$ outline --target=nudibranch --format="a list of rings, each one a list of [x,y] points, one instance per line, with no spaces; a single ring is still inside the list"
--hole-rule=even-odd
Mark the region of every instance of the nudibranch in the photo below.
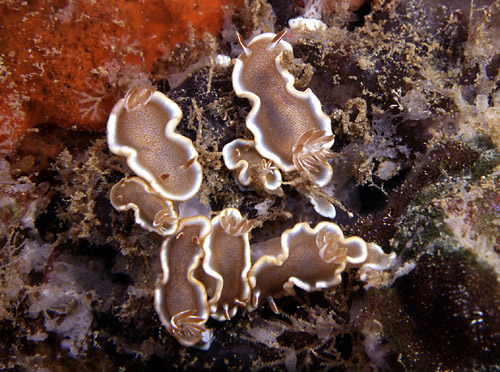
[[[135,221],[147,230],[152,231],[164,236],[171,235],[177,230],[178,224],[178,215],[177,210],[172,202],[164,198],[149,187],[145,181],[137,177],[126,177],[113,186],[110,195],[110,200],[115,209],[119,211],[134,209]]]
[[[372,271],[383,271],[388,269],[396,264],[397,257],[395,253],[387,254],[384,252],[380,246],[374,243],[367,243],[368,252],[368,256],[365,261],[363,265],[358,269],[358,275],[361,281],[366,281],[368,273]]]
[[[330,149],[334,140],[330,119],[322,110],[320,101],[309,88],[302,92],[294,88],[294,77],[283,66],[283,52],[288,51],[292,52],[292,46],[283,39],[285,31],[276,35],[268,32],[253,38],[247,46],[238,33],[238,40],[243,52],[236,61],[232,76],[233,87],[237,96],[247,98],[251,102],[252,108],[246,119],[246,126],[254,136],[256,150],[264,157],[271,160],[282,170],[286,172],[296,171],[308,173],[319,186],[324,186],[330,181],[333,171],[326,158],[332,155]]]
[[[293,285],[310,292],[331,287],[341,283],[341,274],[345,269],[347,264],[360,265],[365,261],[368,255],[366,242],[358,237],[345,238],[339,226],[330,222],[320,222],[313,230],[308,223],[298,223],[291,229],[286,230],[279,239],[274,239],[268,244],[277,246],[273,248],[267,247],[278,254],[261,256],[253,265],[249,273],[249,278],[253,293],[252,306],[257,308],[263,300],[267,299],[273,310],[277,311],[273,298],[281,297],[285,294],[294,295]]]
[[[113,153],[127,157],[127,163],[133,172],[150,184],[153,189],[165,198],[174,201],[183,201],[191,198],[198,192],[202,181],[202,168],[197,160],[198,154],[190,139],[179,134],[175,130],[182,117],[182,112],[178,106],[161,92],[155,91],[152,87],[142,88],[135,87],[130,90],[125,97],[117,102],[112,110],[107,123],[107,132],[108,146]]]
[[[249,186],[252,182],[255,187],[263,189],[270,194],[274,194],[283,195],[281,187],[282,181],[282,177],[280,172],[271,160],[263,158],[255,149],[254,141],[246,139],[237,139],[223,146],[223,157],[225,164],[228,169],[232,170],[239,183],[244,186]]]
[[[162,323],[168,331],[172,335],[184,346],[196,346],[203,349],[208,349],[211,341],[211,331],[206,328],[205,324],[209,317],[209,308],[205,286],[195,278],[194,274],[197,268],[201,265],[204,254],[203,247],[204,240],[211,230],[211,222],[207,217],[197,216],[181,219],[176,233],[164,241],[161,248],[161,264],[163,272],[163,277],[155,291],[155,308]]]
[[[321,222],[313,229],[304,221],[283,232],[281,236],[251,246],[249,240],[253,224],[235,208],[226,208],[211,220],[203,215],[179,219],[175,202],[186,201],[198,193],[203,179],[197,151],[190,140],[175,131],[182,116],[180,108],[163,94],[150,87],[135,87],[113,107],[107,125],[108,146],[113,153],[127,157],[128,166],[138,177],[126,177],[113,187],[109,196],[116,210],[134,209],[137,224],[166,237],[161,246],[160,258],[163,275],[155,289],[154,306],[162,324],[181,345],[208,349],[212,340],[212,331],[205,326],[208,319],[227,320],[234,316],[240,307],[251,311],[267,299],[273,310],[277,311],[273,298],[294,294],[294,285],[309,292],[332,287],[341,283],[341,273],[351,267],[359,268],[359,276],[364,282],[370,270],[386,270],[395,263],[395,254],[387,255],[375,244],[368,243],[358,237],[345,238],[339,226],[330,222]],[[332,155],[333,134],[328,116],[322,111],[320,101],[309,89],[301,93],[293,87],[294,77],[283,68],[283,52],[292,51],[291,45],[283,40],[284,32],[277,35],[265,33],[253,39],[248,46],[237,36],[243,52],[237,59],[233,73],[233,86],[238,96],[248,98],[253,106],[245,122],[255,140],[236,139],[223,148],[224,162],[242,186],[257,186],[272,194],[283,195],[281,171],[301,173],[296,189],[309,196],[316,210],[322,215],[334,217],[335,211],[322,189],[332,179],[332,168],[326,159]],[[252,250],[255,256],[252,266]]]
[[[251,264],[249,236],[249,232],[253,226],[252,222],[243,217],[236,208],[226,208],[212,220],[212,231],[204,242],[205,258],[203,262],[203,267],[206,273],[216,279],[217,283],[214,295],[209,301],[211,316],[218,320],[228,320],[236,314],[239,306],[246,306],[250,296],[250,287],[248,276]]]

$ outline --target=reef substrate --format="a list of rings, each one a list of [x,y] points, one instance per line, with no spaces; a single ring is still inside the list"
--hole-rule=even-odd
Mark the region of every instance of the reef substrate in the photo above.
[[[289,29],[285,39],[293,46],[293,55],[283,61],[294,77],[296,90],[313,89],[332,125],[334,157],[328,159],[333,170],[332,182],[324,188],[338,210],[334,220],[348,236],[356,235],[398,255],[398,267],[373,277],[363,288],[355,269],[342,273],[342,284],[328,290],[309,293],[296,289],[296,296],[277,299],[278,315],[266,304],[251,312],[239,312],[228,322],[207,321],[216,335],[208,351],[181,346],[163,327],[153,307],[153,290],[161,275],[160,256],[161,237],[136,224],[133,211],[117,212],[108,200],[112,186],[131,172],[123,161],[109,152],[103,132],[93,130],[89,115],[74,114],[89,107],[72,101],[73,109],[62,105],[58,113],[68,125],[58,126],[56,120],[38,121],[0,161],[0,368],[9,371],[46,370],[116,370],[133,371],[222,369],[303,371],[308,370],[493,370],[500,365],[499,283],[500,167],[500,86],[499,1],[368,1],[355,10],[343,2],[246,1],[240,10],[226,16],[222,33],[180,45],[162,58],[153,52],[139,70],[123,70],[123,79],[108,81],[105,92],[113,92],[107,106],[99,106],[99,114],[104,122],[114,102],[139,78],[148,81],[181,107],[183,117],[176,129],[194,143],[204,173],[198,201],[183,208],[204,208],[209,218],[232,206],[255,223],[250,243],[268,241],[301,221],[313,226],[325,219],[316,213],[308,198],[293,189],[293,180],[284,176],[282,197],[238,186],[223,161],[222,148],[236,138],[253,138],[243,125],[251,105],[235,95],[230,78],[234,67],[227,61],[239,55],[236,30],[246,41],[259,34]],[[58,73],[50,78],[71,86],[71,75]],[[101,63],[80,66],[84,76]],[[48,90],[47,99],[59,102],[59,92]],[[117,36],[105,28],[100,32],[107,41]],[[15,113],[1,111],[5,118],[17,121]],[[1,83],[12,77],[2,68]],[[144,45],[132,50],[146,54]],[[3,35],[2,43],[14,43]]]

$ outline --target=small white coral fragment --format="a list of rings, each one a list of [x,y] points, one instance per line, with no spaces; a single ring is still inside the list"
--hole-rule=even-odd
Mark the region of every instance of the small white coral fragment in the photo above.
[[[281,186],[282,180],[281,173],[271,161],[264,158],[257,152],[253,140],[237,139],[223,146],[223,156],[226,167],[234,172],[236,178],[241,185],[247,186],[252,183],[258,188],[262,188],[270,194],[282,194]]]
[[[134,209],[136,223],[149,230],[164,236],[172,234],[177,230],[178,222],[178,214],[176,208],[171,201],[167,200],[150,188],[146,182],[137,177],[126,177],[113,186],[110,195],[110,199],[112,204],[117,210],[121,211],[130,209]]]
[[[202,177],[202,168],[197,160],[198,154],[190,139],[186,138],[175,131],[182,116],[180,108],[172,101],[160,92],[153,92],[149,86],[144,88],[132,88],[124,99],[119,100],[110,114],[107,125],[108,144],[111,151],[127,157],[127,163],[135,173],[149,183],[154,190],[167,199],[180,201],[189,199],[197,193],[201,185]]]
[[[161,250],[161,263],[163,271],[163,277],[155,291],[155,308],[162,323],[171,334],[184,346],[196,346],[203,349],[207,349],[211,341],[211,331],[206,328],[205,324],[209,317],[209,310],[205,286],[195,278],[194,274],[197,268],[201,265],[204,254],[202,246],[204,240],[211,230],[211,224],[209,219],[203,216],[181,219],[176,234],[168,238],[163,242]]]
[[[203,265],[205,272],[216,279],[217,283],[215,292],[209,303],[212,317],[219,320],[229,319],[235,315],[239,306],[245,306],[250,297],[250,285],[248,279],[248,272],[251,266],[249,232],[253,225],[252,222],[243,217],[237,209],[226,208],[212,220],[212,231],[204,242],[205,258]]]
[[[277,35],[270,33],[262,34],[256,37],[246,46],[239,35],[238,39],[244,52],[238,57],[232,75],[233,87],[237,96],[249,99],[253,107],[246,119],[246,125],[254,136],[256,150],[264,157],[273,161],[281,169],[286,172],[302,169],[322,175],[320,183],[324,185],[331,179],[331,167],[325,160],[328,148],[333,144],[333,135],[329,117],[322,111],[321,104],[310,88],[303,92],[294,88],[294,78],[283,66],[283,52],[292,50],[291,45],[283,40],[284,31]],[[314,139],[307,144],[303,137],[307,132]],[[298,156],[294,162],[294,147]]]
[[[305,18],[301,16],[294,18],[289,20],[288,23],[290,27],[294,33],[303,32],[312,32],[323,31],[327,29],[327,25],[318,19]]]

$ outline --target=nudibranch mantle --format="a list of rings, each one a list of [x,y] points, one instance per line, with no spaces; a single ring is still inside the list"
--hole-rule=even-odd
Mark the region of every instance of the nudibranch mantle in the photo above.
[[[236,139],[225,145],[223,149],[223,157],[226,167],[231,170],[240,184],[244,186],[248,186],[252,183],[258,188],[263,188],[267,193],[280,195],[284,194],[281,188],[282,180],[281,173],[271,161],[264,158],[256,151],[254,141],[246,139]]]
[[[135,219],[136,223],[148,230],[163,236],[167,236],[172,234],[178,229],[178,214],[177,209],[171,201],[164,198],[149,187],[145,181],[138,177],[126,177],[113,186],[110,195],[110,200],[114,208],[120,211],[134,209]]]
[[[151,88],[132,88],[125,97],[117,102],[111,112],[107,124],[107,134],[108,146],[113,153],[127,157],[127,163],[133,172],[150,184],[152,188],[166,199],[176,201],[183,201],[191,198],[198,192],[202,181],[202,167],[197,160],[198,154],[190,139],[175,132],[176,128],[182,117],[182,112],[178,106],[161,92],[153,92]]]
[[[330,222],[320,222],[313,230],[308,223],[298,223],[294,227],[283,232],[280,239],[274,239],[269,245],[274,254],[264,255],[255,262],[248,274],[253,293],[252,306],[258,307],[263,300],[267,299],[274,309],[273,298],[280,297],[284,294],[294,295],[293,285],[309,292],[332,287],[341,283],[341,274],[345,269],[347,264],[354,266],[362,265],[368,257],[367,245],[365,241],[358,237],[345,238],[339,226]]]
[[[226,208],[212,220],[212,231],[204,242],[205,258],[203,262],[203,267],[206,273],[215,278],[217,283],[214,296],[208,300],[212,317],[218,320],[228,320],[236,314],[239,306],[246,306],[249,299],[251,290],[248,278],[248,272],[251,266],[251,258],[249,238],[249,232],[253,226],[252,222],[243,217],[236,208]]]
[[[302,92],[294,88],[294,77],[283,66],[283,52],[292,50],[292,46],[283,40],[284,32],[277,35],[268,32],[255,37],[247,46],[238,34],[238,36],[243,52],[236,61],[232,76],[233,87],[237,96],[249,99],[253,106],[246,120],[246,125],[254,136],[255,147],[262,156],[271,160],[281,169],[286,172],[305,170],[313,176],[320,187],[326,185],[332,177],[332,169],[325,159],[332,154],[329,150],[334,142],[330,119],[322,110],[320,101],[309,88]]]
[[[207,217],[201,216],[180,219],[177,232],[165,240],[162,245],[160,254],[163,277],[155,290],[155,309],[162,323],[170,333],[184,346],[196,346],[202,349],[207,349],[210,345],[212,332],[204,326],[210,315],[205,286],[195,276],[195,271],[201,266],[204,253],[202,245],[204,240],[211,230],[211,222]]]

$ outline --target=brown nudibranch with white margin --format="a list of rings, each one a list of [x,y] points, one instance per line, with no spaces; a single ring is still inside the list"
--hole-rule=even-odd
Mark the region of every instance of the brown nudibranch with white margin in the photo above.
[[[211,222],[207,217],[197,216],[181,219],[176,233],[164,241],[161,248],[161,264],[163,271],[163,277],[155,290],[155,309],[162,323],[171,335],[177,339],[183,346],[196,346],[202,349],[208,349],[213,333],[204,326],[209,317],[209,308],[205,286],[195,278],[194,273],[201,264],[204,256],[203,245],[204,240],[211,230]]]
[[[198,154],[190,139],[179,134],[175,130],[182,117],[182,112],[178,106],[161,92],[157,92],[151,87],[134,87],[129,91],[124,99],[120,99],[115,105],[110,114],[107,124],[107,132],[108,146],[113,153],[127,157],[127,163],[134,173],[148,182],[153,189],[165,198],[174,201],[182,201],[190,199],[198,192],[202,181],[202,168],[197,160]]]
[[[252,184],[256,189],[262,189],[271,194],[284,195],[281,188],[282,178],[280,171],[270,160],[264,158],[257,152],[253,141],[246,139],[236,139],[224,146],[223,151],[223,156],[224,162],[227,168],[233,171],[234,176],[242,186],[248,186]]]
[[[252,108],[246,119],[246,127],[254,134],[255,147],[262,156],[273,161],[282,170],[286,172],[297,171],[306,173],[312,177],[318,186],[325,186],[331,179],[333,171],[326,159],[334,154],[329,150],[334,140],[330,119],[322,110],[320,101],[309,88],[302,92],[294,88],[294,77],[283,66],[283,52],[292,50],[292,46],[283,40],[285,30],[278,34],[266,33],[255,37],[247,46],[238,33],[238,40],[243,52],[236,61],[232,76],[233,87],[236,95],[250,100]]]
[[[110,200],[114,208],[120,211],[132,209],[135,215],[135,220],[139,225],[148,230],[163,236],[167,236],[172,234],[177,230],[178,224],[178,214],[177,209],[172,202],[164,198],[153,190],[150,187],[145,181],[137,177],[126,177],[113,186],[110,195]]]
[[[183,345],[208,349],[213,335],[205,325],[210,316],[220,320],[231,318],[240,306],[247,310],[254,310],[265,298],[277,312],[273,298],[294,293],[294,285],[309,291],[327,288],[341,283],[341,272],[351,266],[359,268],[360,280],[365,280],[371,270],[386,270],[395,263],[395,254],[387,255],[376,244],[368,244],[358,237],[345,238],[336,223],[324,222],[312,229],[305,223],[300,223],[277,238],[250,246],[249,235],[252,225],[235,208],[227,208],[211,221],[205,215],[181,219],[176,230],[163,241],[160,255],[163,274],[155,289],[155,308],[162,323],[171,335]],[[164,207],[173,201],[184,201],[194,196],[200,187],[202,174],[196,151],[190,140],[174,132],[181,116],[180,109],[164,95],[149,88],[133,88],[115,106],[108,121],[108,143],[111,150],[117,154],[126,156],[130,168],[144,179],[127,178],[117,184],[110,195],[116,209],[135,209],[137,222],[147,228],[167,221],[169,217]],[[265,34],[254,39],[247,48],[240,39],[246,58],[261,52],[276,55],[258,68],[275,67],[278,72],[256,74],[261,80],[268,78],[286,92],[278,98],[278,103],[290,99],[308,114],[302,116],[294,108],[270,107],[251,91],[244,92],[252,101],[253,107],[246,124],[279,116],[277,129],[270,126],[259,129],[261,136],[276,135],[278,140],[272,138],[269,145],[281,144],[281,132],[286,134],[287,143],[283,159],[275,164],[285,172],[296,171],[310,175],[320,187],[329,182],[332,170],[326,158],[331,155],[329,148],[333,142],[329,119],[322,111],[318,100],[310,91],[300,92],[293,90],[293,77],[281,68],[282,51],[291,49],[290,45],[281,40],[282,35]],[[257,148],[259,155],[266,159],[265,172],[274,167],[274,155],[269,151],[267,155]],[[254,246],[256,252],[259,245],[263,250],[252,267],[250,258]],[[245,183],[244,164],[235,162],[235,170]],[[257,142],[259,136],[255,134],[255,144],[265,149],[269,142]],[[245,82],[242,71],[232,76]],[[269,172],[259,181],[264,184],[269,181]],[[308,121],[297,124],[289,120],[298,118]],[[255,86],[262,88],[267,82],[258,81]],[[130,195],[135,187],[140,195]],[[277,184],[279,170],[273,177]],[[309,196],[315,200],[313,193],[308,188]],[[143,207],[148,216],[142,215]],[[245,57],[240,56],[241,65]]]
[[[203,263],[203,269],[209,275],[215,278],[217,282],[214,295],[209,301],[211,316],[218,320],[228,320],[236,314],[239,307],[245,307],[250,297],[250,286],[248,278],[248,272],[251,266],[249,232],[253,226],[252,222],[243,217],[236,208],[226,208],[212,220],[212,231],[204,242],[205,257]]]
[[[249,273],[249,278],[252,289],[252,307],[258,307],[266,298],[273,310],[277,311],[273,298],[278,298],[287,294],[294,295],[294,285],[309,292],[332,287],[341,283],[341,273],[348,267],[362,267],[369,255],[367,242],[358,237],[345,238],[339,226],[330,222],[321,222],[313,229],[306,223],[298,223],[294,227],[283,232],[280,238],[275,238],[268,242],[266,248],[274,253],[261,256],[253,265]],[[380,266],[370,268],[383,270],[392,265],[394,258],[386,263],[390,266],[384,267]]]

